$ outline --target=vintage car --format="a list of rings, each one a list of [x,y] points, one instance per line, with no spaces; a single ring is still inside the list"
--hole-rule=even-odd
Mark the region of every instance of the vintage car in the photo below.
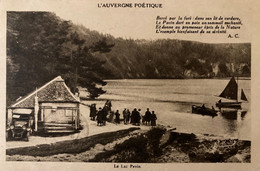
[[[13,140],[17,139],[22,140],[29,141],[29,135],[32,133],[33,119],[32,111],[30,110],[17,110],[13,112],[12,119],[10,126],[7,127],[6,136],[6,140]]]

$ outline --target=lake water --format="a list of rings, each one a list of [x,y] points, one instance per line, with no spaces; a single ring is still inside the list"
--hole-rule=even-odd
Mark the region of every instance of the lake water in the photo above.
[[[140,109],[143,115],[148,107],[156,113],[158,118],[157,123],[168,125],[172,127],[176,127],[178,131],[183,132],[199,134],[212,134],[218,136],[237,138],[250,140],[251,115],[250,104],[250,99],[251,91],[250,80],[238,80],[239,87],[239,91],[242,87],[249,101],[249,102],[242,103],[242,110],[226,112],[227,113],[218,113],[217,117],[205,116],[191,113],[191,108],[192,104],[199,105],[205,104],[206,107],[216,106],[214,105],[220,98],[217,96],[222,92],[229,81],[229,79],[182,79],[156,79],[152,80],[138,79],[129,79],[125,80],[107,80],[108,84],[103,88],[108,92],[98,98],[101,99],[108,99],[112,100],[112,110],[119,110],[122,118],[122,110],[127,107],[131,111],[135,108]],[[98,107],[104,104],[104,101],[100,100],[95,102]],[[94,103],[93,101],[87,103]]]

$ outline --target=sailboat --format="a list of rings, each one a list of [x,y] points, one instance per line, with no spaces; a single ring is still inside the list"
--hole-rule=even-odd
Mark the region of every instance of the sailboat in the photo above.
[[[239,103],[238,98],[238,85],[234,77],[234,75],[230,80],[229,82],[223,91],[219,96],[227,99],[235,100],[237,101],[231,102],[222,102],[220,99],[216,104],[216,106],[220,108],[241,108],[241,101]],[[248,101],[243,90],[242,88],[241,91],[241,100]]]

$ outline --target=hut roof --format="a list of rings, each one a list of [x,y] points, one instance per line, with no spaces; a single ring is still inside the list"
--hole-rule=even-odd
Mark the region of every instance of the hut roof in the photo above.
[[[34,107],[35,97],[37,95],[39,103],[40,102],[68,102],[79,103],[79,101],[69,89],[62,78],[60,77],[62,76],[58,76],[38,89],[32,92],[28,95],[22,98],[16,102],[12,105],[11,104],[11,108],[32,108]]]

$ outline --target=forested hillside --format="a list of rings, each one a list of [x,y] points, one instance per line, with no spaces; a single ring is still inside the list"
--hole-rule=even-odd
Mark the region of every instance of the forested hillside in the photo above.
[[[85,87],[90,94],[91,99],[97,97],[101,94],[105,93],[101,86],[107,85],[103,80],[103,76],[109,76],[109,72],[103,67],[104,61],[98,59],[93,56],[94,52],[100,54],[109,52],[114,45],[115,44],[107,44],[105,37],[98,39],[94,35],[83,35],[80,29],[74,25],[69,21],[65,21],[56,16],[55,14],[46,12],[8,12],[7,15],[7,104],[9,104],[20,96],[23,96],[48,82],[56,76],[61,75],[73,93],[77,91],[77,86]],[[95,43],[91,41],[95,39]],[[100,38],[102,37],[98,34],[97,34]]]
[[[200,78],[223,77],[235,75],[242,76],[250,76],[251,46],[250,44],[209,44],[197,42],[165,39],[163,40],[149,41],[131,40],[115,39],[115,46],[110,53],[109,53],[102,57],[107,60],[105,67],[112,71],[116,78]]]
[[[7,12],[7,100],[8,104],[20,96],[24,95],[49,81],[58,75],[62,76],[73,92],[77,91],[76,86],[86,87],[92,98],[97,97],[104,92],[101,87],[105,85],[104,79],[123,78],[201,78],[224,77],[235,75],[238,76],[250,76],[251,60],[251,43],[237,44],[211,44],[181,40],[165,39],[151,41],[116,38],[110,35],[101,34],[96,31],[92,31],[81,25],[75,25],[70,21],[66,21],[58,17],[54,13],[44,12]]]

